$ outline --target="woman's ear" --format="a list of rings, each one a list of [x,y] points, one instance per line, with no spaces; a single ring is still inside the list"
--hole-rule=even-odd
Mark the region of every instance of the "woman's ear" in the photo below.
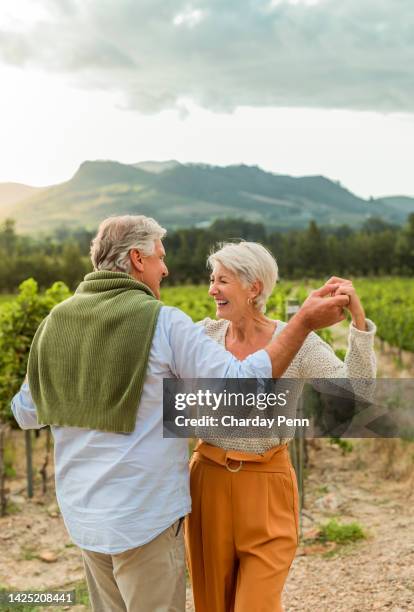
[[[263,284],[261,281],[257,280],[252,283],[250,290],[252,299],[254,299],[258,297],[261,293],[263,289]]]
[[[144,271],[144,267],[142,255],[138,249],[131,249],[129,253],[130,258],[132,267],[138,272],[141,273],[145,272]]]

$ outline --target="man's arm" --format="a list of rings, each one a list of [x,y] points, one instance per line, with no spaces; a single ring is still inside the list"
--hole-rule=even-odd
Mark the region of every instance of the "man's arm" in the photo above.
[[[301,347],[308,334],[315,329],[331,325],[344,319],[342,308],[350,302],[348,296],[324,297],[330,295],[338,285],[328,285],[311,294],[300,310],[291,320],[283,331],[263,350],[259,350],[242,361],[238,360],[218,343],[208,338],[203,329],[198,325],[193,324],[189,317],[177,309],[167,307],[164,312],[166,317],[164,325],[172,353],[171,358],[171,369],[178,378],[277,378],[282,375]]]
[[[28,383],[26,378],[19,391],[13,398],[11,406],[14,417],[21,429],[39,429],[44,426],[39,424],[37,418],[36,409],[30,391]]]

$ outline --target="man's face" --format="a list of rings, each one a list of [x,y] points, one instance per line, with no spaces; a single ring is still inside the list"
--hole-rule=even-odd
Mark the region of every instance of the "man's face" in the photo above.
[[[134,249],[131,253],[131,259],[132,267],[131,274],[138,280],[139,280],[148,286],[152,291],[158,300],[160,297],[160,281],[168,275],[168,269],[164,261],[165,255],[165,251],[161,240],[157,239],[154,243],[155,247],[153,255],[146,256],[140,255],[139,251]]]

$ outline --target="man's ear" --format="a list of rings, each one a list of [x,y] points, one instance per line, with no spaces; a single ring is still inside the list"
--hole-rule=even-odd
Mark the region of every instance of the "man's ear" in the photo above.
[[[140,273],[143,273],[144,271],[143,257],[138,249],[132,249],[129,253],[129,255],[133,269]]]

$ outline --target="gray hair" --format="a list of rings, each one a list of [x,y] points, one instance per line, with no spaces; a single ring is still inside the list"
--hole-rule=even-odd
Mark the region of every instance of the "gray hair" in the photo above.
[[[155,240],[164,238],[166,231],[154,219],[143,215],[136,216],[125,215],[106,218],[100,225],[96,236],[92,241],[90,253],[94,270],[104,270],[130,273],[131,265],[129,253],[132,249],[138,249],[144,256],[153,255],[155,247]]]
[[[207,262],[208,267],[212,270],[217,262],[224,267],[235,274],[241,281],[244,285],[248,286],[252,284],[256,281],[260,282],[262,288],[260,293],[256,297],[253,303],[256,308],[262,312],[266,312],[266,303],[274,288],[278,279],[278,267],[276,261],[270,251],[260,244],[255,242],[242,241],[237,243],[222,243],[218,245],[218,250],[212,252],[209,256]]]

